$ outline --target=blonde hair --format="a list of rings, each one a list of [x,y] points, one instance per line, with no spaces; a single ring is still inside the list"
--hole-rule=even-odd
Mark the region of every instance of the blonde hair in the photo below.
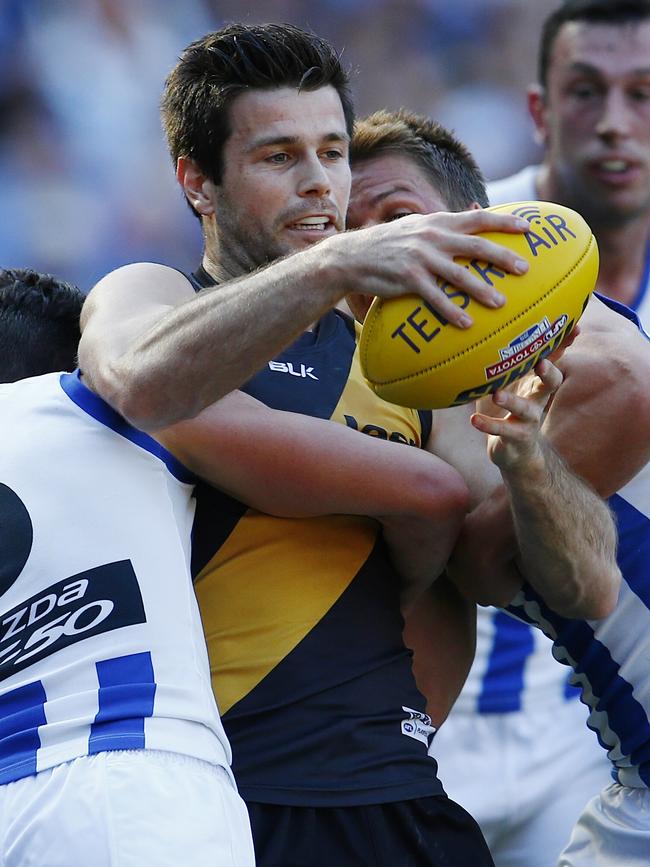
[[[356,121],[350,147],[351,166],[389,152],[411,157],[424,171],[451,210],[465,210],[475,201],[485,208],[488,204],[484,177],[471,153],[450,131],[435,121],[402,108],[395,112],[381,110]]]

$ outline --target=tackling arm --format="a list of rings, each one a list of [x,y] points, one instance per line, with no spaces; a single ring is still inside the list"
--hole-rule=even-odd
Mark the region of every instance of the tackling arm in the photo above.
[[[347,293],[354,290],[389,297],[414,291],[423,296],[454,325],[467,325],[465,314],[439,289],[446,279],[484,304],[495,306],[502,302],[494,289],[454,261],[456,256],[470,255],[517,273],[528,264],[519,265],[516,254],[476,233],[491,231],[522,232],[529,224],[512,216],[479,211],[456,214],[416,215],[397,222],[333,236],[257,271],[195,295],[192,286],[182,274],[164,266],[142,263],[118,269],[101,280],[89,295],[82,316],[82,338],[78,357],[87,383],[137,428],[153,431],[193,416],[243,383]]]
[[[561,374],[549,361],[543,361],[536,369],[539,377],[528,377],[528,392],[518,394],[509,390],[497,392],[493,397],[496,415],[476,414],[471,418],[473,426],[488,435],[488,451],[494,465],[499,468],[504,484],[494,486],[490,494],[468,515],[450,563],[450,573],[464,593],[482,604],[506,605],[525,579],[561,614],[571,617],[603,617],[615,606],[620,576],[615,560],[616,536],[613,521],[606,505],[588,484],[573,474],[539,431],[547,404],[561,382]]]
[[[650,393],[647,386],[650,376],[650,344],[634,324],[610,309],[596,298],[592,298],[581,321],[579,335],[557,363],[564,373],[564,382],[554,398],[543,425],[544,434],[576,471],[592,484],[601,496],[609,496],[629,481],[650,459]],[[468,516],[453,556],[454,575],[464,590],[480,603],[506,604],[521,584],[521,576],[515,564],[517,544],[506,486],[500,486]],[[600,601],[595,600],[595,615],[606,613],[616,601],[615,580]],[[591,589],[595,593],[599,586],[596,582]]]
[[[459,474],[443,460],[418,449],[364,435],[336,423],[269,408],[244,393],[235,391],[194,418],[157,433],[156,438],[199,476],[257,510],[278,516],[301,517],[335,514],[363,515],[380,521],[394,564],[402,577],[402,601],[406,607],[442,572],[455,542],[468,505],[467,489]]]

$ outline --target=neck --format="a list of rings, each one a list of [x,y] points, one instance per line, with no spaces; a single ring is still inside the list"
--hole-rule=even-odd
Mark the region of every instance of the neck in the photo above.
[[[629,305],[636,299],[644,273],[650,229],[650,221],[646,218],[629,222],[621,226],[604,226],[591,225],[599,245],[600,263],[599,275],[596,288],[601,293]]]
[[[220,263],[212,258],[207,249],[204,249],[201,264],[203,268],[210,276],[216,284],[220,284],[233,280],[235,275],[229,273],[226,269],[222,267]]]
[[[204,248],[202,260],[202,266],[217,283],[224,283],[243,276],[256,269],[256,265],[248,261],[244,255],[238,256],[221,243],[220,235],[216,228],[215,218],[208,219],[204,217],[202,226],[204,238]]]
[[[602,294],[629,305],[636,299],[645,268],[647,249],[650,237],[650,215],[646,214],[616,223],[599,221],[598,218],[585,213],[585,218],[589,223],[598,243],[600,260],[599,275],[595,289]],[[540,199],[559,202],[566,201],[566,197],[554,182],[547,166],[541,165],[536,180],[536,193]]]

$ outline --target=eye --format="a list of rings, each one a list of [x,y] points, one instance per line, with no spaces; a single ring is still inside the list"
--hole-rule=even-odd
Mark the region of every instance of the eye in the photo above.
[[[284,152],[280,152],[269,155],[265,159],[265,161],[274,164],[282,164],[287,162],[290,158],[288,154]]]
[[[572,95],[580,99],[588,99],[593,96],[598,92],[596,87],[592,84],[576,84],[571,90]]]
[[[599,91],[598,87],[594,83],[582,81],[584,82],[578,82],[572,85],[569,89],[570,94],[579,100],[587,100],[598,95]]]
[[[397,220],[403,217],[408,216],[414,213],[413,211],[406,209],[402,209],[391,213],[386,216],[383,222],[389,222]]]
[[[344,153],[339,149],[333,148],[325,151],[323,155],[326,159],[334,161],[339,160],[344,158]]]
[[[645,86],[640,86],[632,88],[629,92],[630,97],[634,102],[643,103],[650,101],[650,84]]]

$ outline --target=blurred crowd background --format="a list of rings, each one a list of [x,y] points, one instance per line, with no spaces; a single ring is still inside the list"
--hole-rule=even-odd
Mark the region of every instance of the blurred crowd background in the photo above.
[[[0,266],[46,270],[89,289],[102,274],[124,263],[141,260],[164,262],[186,271],[197,265],[201,244],[199,225],[183,202],[163,141],[157,110],[163,81],[183,47],[191,40],[230,21],[291,22],[329,38],[343,53],[344,64],[350,68],[358,113],[403,106],[426,113],[452,127],[473,150],[489,179],[503,176],[534,160],[538,154],[525,106],[525,88],[534,78],[537,40],[542,19],[558,4],[558,0],[341,0],[223,0],[0,0]]]

